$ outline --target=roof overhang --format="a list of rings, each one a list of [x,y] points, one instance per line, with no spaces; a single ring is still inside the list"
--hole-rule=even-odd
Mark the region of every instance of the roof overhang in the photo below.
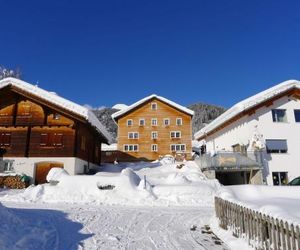
[[[194,115],[194,111],[180,105],[163,97],[154,94],[149,96],[148,96],[138,101],[124,109],[112,114],[112,118],[116,121],[130,112],[138,108],[144,104],[145,103],[152,100],[156,99],[174,108],[179,111],[184,113],[190,116],[192,116]]]
[[[278,99],[284,96],[291,96],[293,95],[299,98],[300,96],[300,82],[296,80],[288,80],[257,94],[246,99],[236,104],[229,109],[209,124],[194,134],[195,140],[201,140],[227,126],[233,122],[237,120],[246,115],[250,115],[256,112],[254,111],[264,106],[270,106],[274,100]]]
[[[10,77],[0,80],[0,89],[9,88],[14,92],[19,94],[27,98],[35,101],[42,105],[47,106],[67,116],[75,119],[81,122],[88,124],[100,134],[107,143],[111,143],[112,139],[110,135],[95,115],[91,111],[86,108],[82,106],[57,95],[52,92],[47,91],[36,86],[21,80]]]

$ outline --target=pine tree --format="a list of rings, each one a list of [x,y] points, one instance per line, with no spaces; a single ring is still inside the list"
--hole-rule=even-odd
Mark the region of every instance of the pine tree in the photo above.
[[[20,79],[21,77],[21,72],[19,68],[14,69],[16,70],[9,69],[3,66],[0,66],[0,80],[1,80],[8,77],[12,77]]]

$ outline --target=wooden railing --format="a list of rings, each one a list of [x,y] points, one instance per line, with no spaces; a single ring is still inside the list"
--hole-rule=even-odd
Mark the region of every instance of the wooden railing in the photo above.
[[[256,249],[286,250],[300,250],[300,234],[299,225],[294,225],[285,221],[274,218],[270,216],[239,205],[222,199],[218,197],[215,197],[215,209],[216,215],[219,220],[219,226],[224,229],[232,231],[234,236],[247,240],[248,244]]]

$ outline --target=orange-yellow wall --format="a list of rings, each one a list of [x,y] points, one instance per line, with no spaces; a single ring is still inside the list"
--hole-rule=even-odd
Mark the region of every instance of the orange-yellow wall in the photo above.
[[[171,144],[186,144],[187,159],[191,157],[192,129],[192,117],[189,115],[180,111],[157,99],[152,99],[141,106],[122,117],[118,121],[118,151],[124,151],[124,144],[139,144],[139,152],[126,152],[131,156],[137,159],[153,160],[157,159],[161,155],[172,154],[170,147]],[[181,131],[181,138],[177,139],[170,139],[170,131]],[[139,132],[139,139],[128,139],[128,132]],[[158,139],[155,140],[151,139],[151,131],[158,131]],[[151,152],[151,144],[158,144],[158,152]],[[157,118],[158,126],[151,126],[151,118]],[[164,118],[170,118],[170,125],[166,127],[163,123]],[[157,102],[157,110],[151,110],[151,102]],[[183,124],[180,126],[176,125],[176,118],[182,118]],[[139,126],[139,119],[141,119],[145,119],[146,124],[143,126]],[[127,126],[127,119],[133,119],[133,126]]]

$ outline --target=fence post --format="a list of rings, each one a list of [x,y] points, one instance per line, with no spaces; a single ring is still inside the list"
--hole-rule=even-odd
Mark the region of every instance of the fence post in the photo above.
[[[218,218],[220,227],[226,230],[230,229],[234,236],[241,238],[245,238],[247,240],[248,244],[256,249],[289,250],[300,249],[300,232],[299,225],[294,226],[294,225],[280,219],[271,217],[260,212],[252,210],[243,206],[222,199],[218,197],[215,197],[215,209],[216,217]]]

